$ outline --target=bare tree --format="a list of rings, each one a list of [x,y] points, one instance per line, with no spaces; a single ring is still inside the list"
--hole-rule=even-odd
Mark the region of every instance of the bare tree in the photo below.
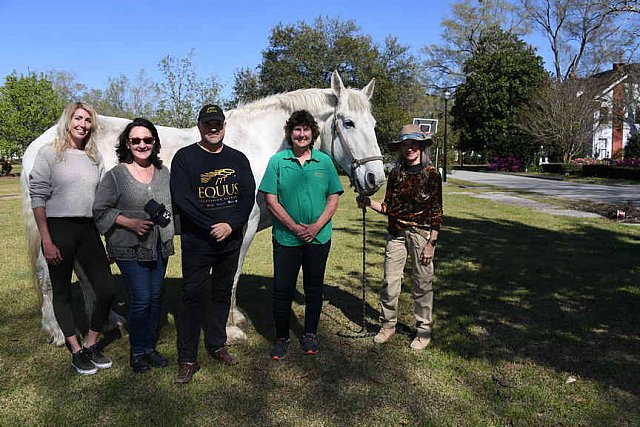
[[[471,57],[482,35],[490,28],[500,27],[506,33],[521,36],[529,32],[530,26],[528,22],[523,19],[516,6],[508,0],[493,0],[477,1],[465,0],[452,4],[451,17],[442,21],[443,30],[441,34],[444,43],[425,46],[421,49],[426,58],[424,66],[429,76],[427,87],[434,91],[441,91],[445,88],[452,88],[457,86],[465,80],[466,76],[463,70],[463,63]]]
[[[52,70],[45,73],[47,77],[47,79],[51,81],[56,92],[65,103],[77,100],[80,98],[80,93],[87,89],[84,84],[77,82],[75,73],[63,70]]]
[[[636,1],[574,0],[519,0],[525,17],[543,33],[547,40],[553,56],[553,70],[556,81],[563,81],[574,75],[589,75],[600,70],[605,63],[629,61],[636,57],[638,50],[637,36],[639,31],[640,16],[632,12],[637,9]]]
[[[160,61],[159,66],[165,80],[157,85],[157,89],[160,95],[158,114],[160,124],[179,127],[192,127],[195,117],[195,113],[202,104],[215,101],[219,94],[220,87],[213,75],[203,80],[198,77],[195,71],[193,63],[194,51],[193,48],[186,57],[179,59],[168,55]]]
[[[518,127],[536,143],[561,157],[564,162],[568,162],[573,158],[584,153],[585,149],[591,141],[594,129],[594,114],[600,105],[594,98],[595,93],[584,80],[570,79],[564,82],[554,82],[550,85],[542,88],[519,112]]]
[[[132,83],[129,88],[129,94],[128,107],[136,116],[149,118],[153,117],[157,104],[158,92],[155,84],[147,75],[144,69],[140,69],[136,75]]]

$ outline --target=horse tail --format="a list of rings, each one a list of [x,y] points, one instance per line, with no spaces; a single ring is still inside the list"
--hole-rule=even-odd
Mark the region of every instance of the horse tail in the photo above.
[[[31,206],[31,200],[29,194],[29,183],[28,172],[23,169],[20,177],[22,201],[22,215],[25,223],[27,243],[27,252],[29,260],[31,281],[38,294],[42,295],[36,271],[36,263],[41,251],[41,241]]]

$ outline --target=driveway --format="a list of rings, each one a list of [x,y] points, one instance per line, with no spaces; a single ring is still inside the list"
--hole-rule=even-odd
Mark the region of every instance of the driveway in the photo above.
[[[616,205],[623,205],[629,202],[640,208],[640,185],[628,185],[618,184],[608,185],[586,184],[530,177],[508,174],[485,172],[477,172],[454,170],[447,178],[456,179],[484,185],[489,185],[497,187],[531,192],[571,200],[584,200],[592,202]]]

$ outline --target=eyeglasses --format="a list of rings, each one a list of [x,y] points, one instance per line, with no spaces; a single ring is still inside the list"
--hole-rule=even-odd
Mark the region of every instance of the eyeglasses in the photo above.
[[[155,142],[155,138],[151,137],[147,137],[143,138],[128,138],[128,140],[129,144],[134,145],[138,145],[143,142],[148,145],[153,145]]]

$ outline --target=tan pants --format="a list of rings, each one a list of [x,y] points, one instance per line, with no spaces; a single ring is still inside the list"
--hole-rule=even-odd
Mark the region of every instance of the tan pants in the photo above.
[[[432,325],[433,287],[434,267],[433,262],[426,266],[419,262],[420,253],[427,241],[425,236],[409,229],[404,231],[395,237],[388,234],[385,251],[384,270],[384,286],[381,292],[381,311],[380,320],[384,328],[394,328],[397,323],[397,311],[404,269],[407,259],[411,259],[413,266],[412,274],[413,284],[414,311],[418,335],[422,333],[428,333]]]

